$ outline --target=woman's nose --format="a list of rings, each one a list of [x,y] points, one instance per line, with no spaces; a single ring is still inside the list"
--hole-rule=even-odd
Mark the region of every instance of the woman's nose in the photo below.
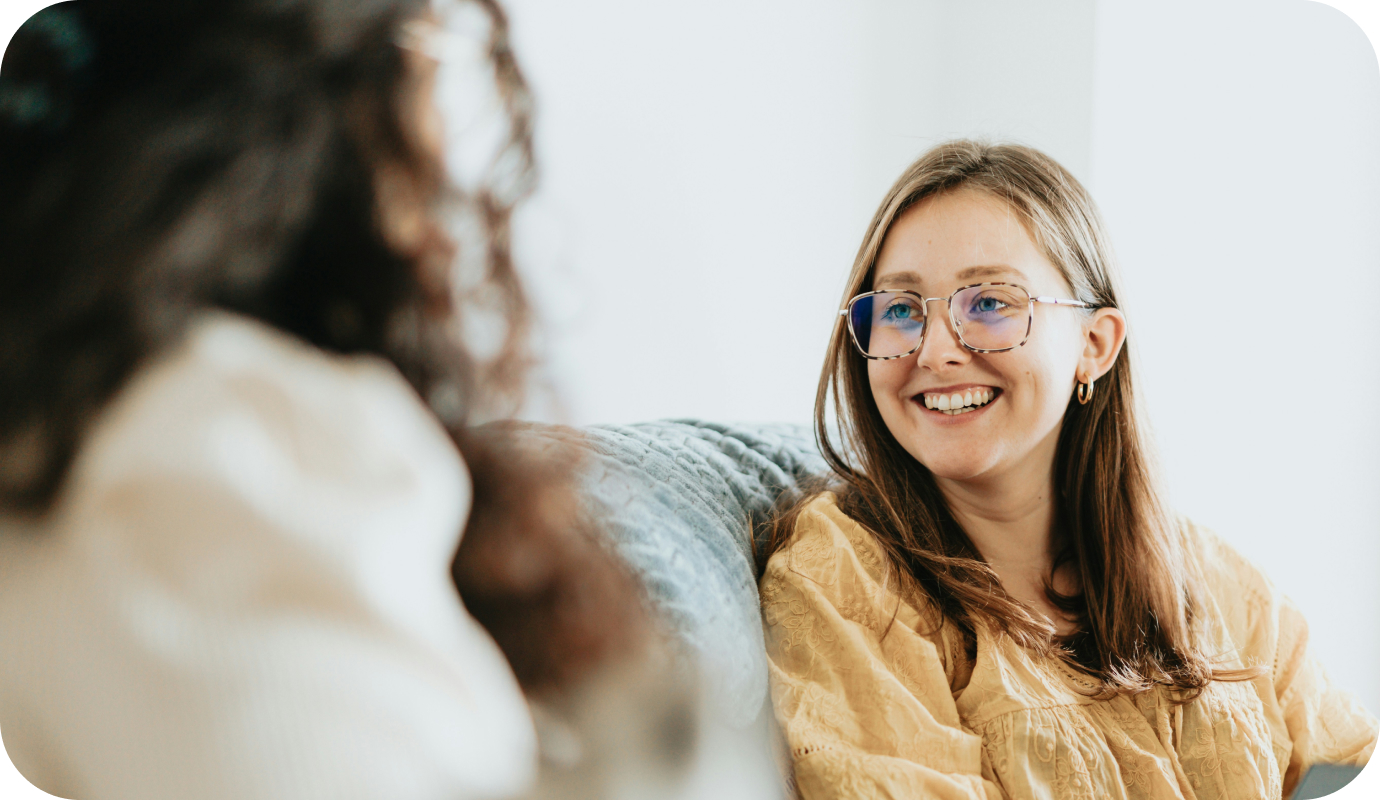
[[[947,303],[941,298],[927,301],[927,320],[918,356],[918,366],[936,371],[940,371],[947,367],[965,363],[971,358],[971,354],[961,343],[948,313]],[[941,306],[930,311],[929,302],[940,301]]]

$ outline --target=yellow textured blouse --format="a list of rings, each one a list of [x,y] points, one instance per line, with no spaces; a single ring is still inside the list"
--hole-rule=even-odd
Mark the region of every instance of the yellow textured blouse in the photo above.
[[[1200,563],[1209,588],[1205,629],[1209,652],[1231,653],[1238,665],[1270,664],[1269,673],[1250,682],[1215,682],[1191,703],[1175,707],[1159,692],[1094,701],[1077,690],[1087,680],[994,634],[979,633],[975,660],[969,659],[952,624],[937,627],[883,583],[883,554],[871,533],[839,510],[833,495],[825,493],[800,513],[792,542],[770,558],[761,584],[773,704],[790,746],[799,794],[806,800],[829,798],[1096,798],[1100,800],[1256,800],[1289,795],[1307,765],[1324,762],[1364,765],[1375,747],[1378,723],[1350,695],[1334,688],[1307,648],[1307,626],[1298,609],[1233,549],[1205,530],[1184,522],[1185,547]]]

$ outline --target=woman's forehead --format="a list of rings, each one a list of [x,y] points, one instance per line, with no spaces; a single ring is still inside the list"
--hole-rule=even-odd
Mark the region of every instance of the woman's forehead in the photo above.
[[[958,190],[929,198],[907,210],[892,223],[874,266],[873,289],[902,288],[939,294],[967,284],[991,281],[1017,282],[1033,290],[1052,290],[1066,282],[1037,246],[1020,217],[1005,201],[975,190]]]

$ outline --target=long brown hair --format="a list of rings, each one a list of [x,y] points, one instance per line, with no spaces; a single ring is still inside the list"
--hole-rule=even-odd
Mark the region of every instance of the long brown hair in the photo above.
[[[408,23],[427,13],[427,0],[300,0],[286,3],[257,0],[74,0],[42,10],[17,31],[0,64],[0,383],[0,513],[41,516],[51,509],[91,425],[138,368],[178,342],[197,313],[215,307],[252,317],[334,353],[374,354],[392,362],[451,433],[474,478],[473,510],[451,572],[462,598],[501,646],[528,691],[560,688],[626,641],[637,625],[634,585],[575,516],[576,460],[516,456],[514,437],[501,427],[476,429],[475,421],[503,417],[520,403],[529,364],[529,308],[510,253],[510,216],[534,181],[530,94],[510,47],[506,15],[496,0],[463,0],[487,21],[485,49],[506,132],[487,173],[471,186],[451,186],[444,167],[407,125],[409,73],[399,42]],[[402,253],[381,228],[379,174],[391,170],[429,213],[419,245]],[[476,317],[493,322],[499,344],[484,358],[455,332]],[[468,226],[460,236],[448,235],[441,222],[446,210]]]
[[[1057,495],[1056,523],[1066,542],[1054,565],[1072,568],[1081,591],[1068,597],[1055,591],[1047,578],[1045,591],[1051,602],[1077,619],[1077,632],[1065,638],[1006,592],[948,507],[931,473],[899,444],[885,425],[870,389],[866,362],[853,348],[841,319],[832,334],[817,392],[814,422],[821,452],[841,483],[835,488],[840,509],[873,531],[904,593],[959,627],[972,646],[978,626],[986,626],[1039,653],[1063,660],[1097,679],[1096,696],[1143,692],[1157,685],[1170,686],[1181,700],[1191,699],[1212,680],[1249,678],[1254,672],[1219,668],[1194,642],[1194,613],[1202,590],[1183,552],[1175,522],[1162,503],[1134,392],[1130,341],[1085,406],[1071,400],[1063,418],[1054,467]],[[844,300],[871,288],[875,261],[890,227],[903,212],[925,199],[961,188],[981,191],[1004,201],[1021,219],[1038,247],[1069,283],[1076,298],[1097,307],[1118,307],[1117,277],[1111,249],[1092,198],[1071,174],[1049,157],[1029,147],[958,140],[937,145],[912,164],[892,186],[869,225],[850,274]],[[785,545],[805,499],[777,521],[767,555]],[[837,412],[837,441],[832,437],[827,415],[831,400]]]

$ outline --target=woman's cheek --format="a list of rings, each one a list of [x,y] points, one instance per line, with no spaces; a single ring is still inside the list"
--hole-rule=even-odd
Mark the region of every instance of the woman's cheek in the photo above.
[[[898,394],[905,384],[909,376],[909,371],[903,359],[888,361],[870,361],[868,365],[869,382],[875,401],[880,409],[889,409],[897,403]]]

